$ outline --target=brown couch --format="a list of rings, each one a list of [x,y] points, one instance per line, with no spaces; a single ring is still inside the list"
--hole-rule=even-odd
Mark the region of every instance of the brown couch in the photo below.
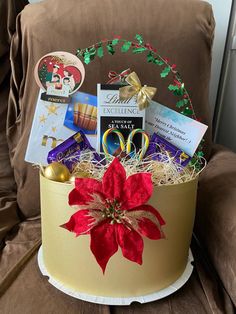
[[[1,0],[1,31],[5,39],[0,45],[1,69],[3,74],[0,80],[1,161],[0,166],[0,239],[2,243],[0,266],[0,312],[5,313],[162,313],[233,313],[236,305],[236,243],[233,239],[236,235],[236,154],[211,143],[211,120],[208,107],[208,94],[211,60],[211,52],[214,33],[214,20],[211,5],[199,0],[112,0],[66,0],[47,0],[39,4],[27,5],[17,17],[16,32],[13,36],[16,15],[25,4],[24,0]],[[119,34],[128,39],[132,39],[136,33],[141,33],[145,40],[157,48],[161,55],[169,57],[172,62],[177,64],[179,70],[191,95],[196,113],[209,128],[206,138],[205,152],[210,161],[200,177],[195,232],[192,245],[195,262],[194,272],[184,287],[170,297],[144,305],[136,304],[123,307],[97,305],[74,299],[62,293],[49,284],[39,271],[37,263],[37,250],[40,244],[40,215],[38,171],[23,160],[25,154],[38,92],[38,88],[33,78],[33,70],[38,58],[51,51],[63,50],[75,53],[77,48],[86,47],[98,40]],[[158,101],[172,107],[174,103],[154,67],[141,61],[142,56],[135,57],[128,55],[109,56],[86,67],[86,78],[82,91],[95,92],[96,83],[105,81],[109,69],[119,71],[129,67],[140,73],[141,80],[151,85],[158,86]],[[11,59],[12,79],[9,93],[9,63],[8,59],[9,43],[12,36]],[[9,94],[8,109],[6,101]],[[7,133],[8,147],[5,142]]]

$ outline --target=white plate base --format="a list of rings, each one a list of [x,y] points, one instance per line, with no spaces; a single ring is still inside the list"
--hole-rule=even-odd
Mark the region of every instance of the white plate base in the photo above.
[[[191,250],[189,250],[188,262],[184,271],[180,277],[176,281],[166,288],[150,294],[142,296],[126,297],[119,298],[113,297],[107,297],[91,295],[86,294],[75,290],[67,286],[63,283],[55,279],[48,273],[43,261],[42,247],[40,247],[38,254],[38,262],[39,268],[42,274],[49,277],[48,281],[55,287],[66,294],[78,299],[94,303],[108,305],[129,305],[133,302],[145,303],[150,302],[161,299],[175,292],[183,286],[191,276],[193,269],[192,263],[194,259],[193,258]]]

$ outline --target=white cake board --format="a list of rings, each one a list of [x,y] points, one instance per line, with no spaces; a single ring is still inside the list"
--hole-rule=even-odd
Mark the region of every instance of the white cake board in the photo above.
[[[185,284],[192,274],[193,268],[192,262],[194,261],[193,256],[191,250],[189,250],[188,262],[184,271],[180,277],[176,281],[166,288],[150,294],[141,296],[127,297],[107,297],[91,295],[82,293],[67,286],[63,283],[57,280],[50,275],[47,270],[45,266],[43,261],[43,257],[42,246],[41,246],[38,253],[38,263],[41,273],[45,276],[49,277],[48,281],[55,287],[66,294],[78,299],[94,303],[108,305],[129,305],[133,302],[145,303],[150,302],[161,299],[172,294],[182,287]]]

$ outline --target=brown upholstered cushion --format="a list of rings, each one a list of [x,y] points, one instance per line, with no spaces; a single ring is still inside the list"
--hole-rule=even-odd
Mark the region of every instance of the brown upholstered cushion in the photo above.
[[[33,169],[31,164],[24,162],[24,158],[34,112],[38,91],[33,75],[34,66],[39,58],[51,51],[62,50],[75,53],[77,48],[86,47],[103,38],[111,38],[115,34],[119,34],[128,39],[132,39],[136,33],[141,33],[145,40],[157,48],[161,55],[169,57],[172,62],[178,65],[178,69],[182,75],[192,98],[197,115],[201,117],[203,121],[209,125],[209,130],[206,137],[206,148],[210,151],[211,137],[211,124],[208,113],[208,93],[211,59],[211,51],[214,29],[214,21],[211,6],[207,3],[197,0],[151,0],[147,1],[139,0],[103,0],[97,1],[59,0],[55,1],[50,0],[34,5],[28,5],[23,11],[18,20],[16,36],[13,41],[11,59],[12,57],[13,79],[8,120],[8,135],[11,148],[11,157],[14,168],[18,191],[17,200],[23,214],[27,217],[39,214],[39,194],[38,171]],[[167,91],[165,84],[160,78],[159,72],[155,66],[145,63],[143,55],[134,56],[130,54],[125,55],[117,54],[117,56],[109,56],[86,66],[86,79],[81,91],[96,92],[96,82],[106,82],[108,70],[121,70],[130,67],[138,73],[142,81],[158,87],[157,100],[166,105],[174,106],[173,98]]]
[[[198,203],[196,220],[195,225],[195,231],[207,253],[209,254],[210,260],[215,268],[225,288],[236,306],[236,218],[236,154],[218,145],[213,148],[210,161],[200,178],[198,194]]]
[[[10,164],[9,153],[6,136],[6,124],[8,101],[10,82],[10,44],[12,36],[15,31],[16,16],[29,1],[24,0],[0,0],[0,67],[1,71],[0,80],[0,243],[6,234],[15,224],[19,222],[19,219],[17,215],[16,192],[15,182],[13,172]]]

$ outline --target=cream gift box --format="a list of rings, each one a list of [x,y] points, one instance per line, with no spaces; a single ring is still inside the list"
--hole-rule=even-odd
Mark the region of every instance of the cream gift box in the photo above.
[[[161,290],[173,284],[184,272],[188,259],[188,255],[194,222],[197,187],[197,178],[185,183],[155,187],[149,203],[156,207],[167,223],[162,227],[166,238],[156,241],[144,238],[143,264],[139,265],[124,259],[119,250],[109,261],[104,275],[90,250],[90,237],[86,235],[78,237],[59,226],[64,224],[75,211],[68,204],[68,195],[74,186],[70,184],[51,181],[40,175],[41,198],[42,230],[42,259],[48,275],[59,282],[68,289],[84,294],[105,297],[122,298],[144,296]]]

